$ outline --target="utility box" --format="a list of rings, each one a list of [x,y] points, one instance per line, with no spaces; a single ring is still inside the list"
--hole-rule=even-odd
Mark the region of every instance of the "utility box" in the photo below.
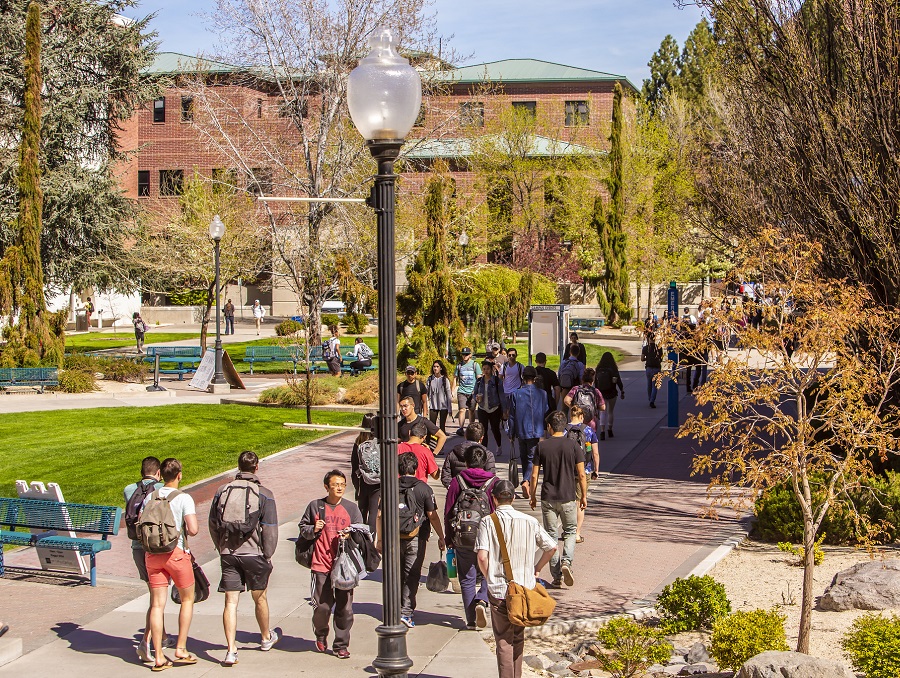
[[[556,305],[541,305],[531,306],[529,313],[529,364],[531,364],[531,357],[540,351],[548,355],[563,355],[568,338],[567,334],[569,318],[569,306],[564,304]]]
[[[83,311],[77,311],[75,318],[75,331],[80,332],[88,331],[87,314]]]

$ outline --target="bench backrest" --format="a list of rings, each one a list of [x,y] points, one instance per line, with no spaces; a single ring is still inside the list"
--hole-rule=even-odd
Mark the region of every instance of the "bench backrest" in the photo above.
[[[321,346],[312,346],[309,350],[309,359],[312,361],[319,361],[324,360],[323,354],[323,350]]]
[[[290,347],[272,346],[257,346],[253,347],[247,347],[245,355],[247,357],[261,358],[265,357],[282,358],[286,360],[293,360],[295,356],[300,354],[299,349]]]
[[[181,357],[201,357],[201,347],[147,347],[147,357],[153,357],[158,355],[162,358],[168,357],[172,358]]]
[[[108,535],[114,535],[118,533],[122,510],[118,507],[68,503],[62,503],[54,501],[0,497],[0,524],[12,528],[22,528],[69,531]]]
[[[31,367],[29,368],[0,368],[0,382],[50,381],[57,381],[58,368],[52,367]]]

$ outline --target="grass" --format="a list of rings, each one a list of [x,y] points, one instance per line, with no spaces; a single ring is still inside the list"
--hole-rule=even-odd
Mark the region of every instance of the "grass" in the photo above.
[[[195,482],[235,467],[238,452],[250,448],[261,457],[324,436],[325,432],[285,429],[284,422],[301,420],[297,410],[224,405],[185,404],[142,408],[106,408],[8,414],[0,415],[0,495],[14,496],[16,480],[54,482],[59,484],[67,501],[122,506],[122,489],[139,475],[140,462],[145,456],[176,457],[184,464],[184,484]],[[312,420],[316,423],[357,426],[361,415],[351,412],[314,411]],[[240,432],[240,437],[222,434],[229,431]]]
[[[590,344],[584,343],[587,361],[586,367],[596,367],[603,353],[610,350],[618,364],[624,356],[619,350],[594,344]],[[527,342],[521,342],[506,346],[508,348],[514,348],[518,351],[519,361],[527,365],[528,361],[528,346]],[[547,368],[558,371],[560,363],[560,356],[550,355],[547,359]]]
[[[238,373],[249,373],[250,369],[249,363],[243,362],[247,347],[256,346],[292,346],[298,344],[303,347],[303,340],[290,337],[273,337],[244,342],[229,343],[223,347],[229,355]],[[254,364],[254,374],[281,374],[293,371],[293,364],[288,362],[259,362]],[[342,354],[346,354],[355,342],[355,337],[347,335],[340,338],[342,343],[341,350]],[[373,351],[377,355],[377,337],[363,337],[364,341]],[[373,366],[378,367],[377,357],[373,361]],[[298,372],[303,368],[298,362]]]
[[[90,351],[131,347],[135,346],[134,332],[124,332],[102,333],[98,332],[94,333],[70,335],[66,336],[65,346],[67,350]],[[145,336],[145,340],[148,344],[178,341],[199,338],[199,333],[187,333],[155,332],[151,329]]]

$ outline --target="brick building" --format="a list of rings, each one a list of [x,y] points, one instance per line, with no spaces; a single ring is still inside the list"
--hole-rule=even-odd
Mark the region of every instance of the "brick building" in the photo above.
[[[605,149],[609,131],[615,82],[634,92],[634,86],[623,76],[529,59],[514,59],[434,71],[434,62],[420,57],[412,60],[436,86],[427,88],[421,117],[411,135],[403,190],[418,191],[429,167],[439,158],[448,164],[462,192],[475,190],[467,161],[473,139],[488,132],[506,110],[515,109],[534,116],[540,122],[542,135],[533,152],[539,157],[541,153],[569,153]],[[227,97],[248,119],[262,125],[284,125],[283,100],[278,91],[260,78],[249,80],[240,76],[247,72],[237,67],[174,53],[160,53],[148,74],[168,77],[173,84],[158,98],[137,111],[119,137],[126,148],[137,151],[119,173],[125,194],[152,208],[175,198],[185,177],[195,171],[214,180],[221,179],[250,191],[274,192],[271,171],[262,165],[240,176],[203,142],[192,124],[195,113],[193,100],[182,79],[202,73],[207,82],[227,88]],[[270,306],[272,315],[292,315],[297,305],[289,291],[276,289],[271,292],[252,288],[228,293],[245,302],[257,297]],[[426,131],[441,127],[440,137],[422,140]]]

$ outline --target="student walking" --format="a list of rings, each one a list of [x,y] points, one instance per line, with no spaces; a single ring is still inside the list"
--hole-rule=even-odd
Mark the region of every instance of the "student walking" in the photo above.
[[[528,366],[523,371],[525,386],[509,394],[509,410],[508,417],[511,423],[512,435],[519,440],[519,450],[522,469],[522,489],[524,497],[529,498],[529,483],[532,473],[533,458],[540,439],[544,434],[544,421],[548,404],[545,392],[534,385],[536,371],[534,367]]]
[[[599,420],[598,436],[601,441],[606,439],[607,434],[610,438],[614,438],[613,429],[615,404],[618,397],[625,398],[624,388],[616,362],[611,352],[607,351],[603,353],[597,366],[593,384],[601,394],[605,402],[605,408],[601,413]]]
[[[354,443],[351,454],[351,478],[355,491],[355,498],[363,520],[369,527],[371,534],[375,535],[378,509],[381,497],[380,464],[380,448],[374,434],[376,423],[376,414],[368,413],[363,416],[361,427],[368,430],[359,433]]]
[[[441,472],[441,481],[445,488],[449,488],[451,482],[463,469],[467,468],[465,454],[468,448],[477,445],[483,445],[485,430],[481,423],[475,422],[466,427],[465,440],[453,448],[446,456]],[[485,447],[487,458],[485,469],[491,473],[495,474],[496,461],[493,453]]]
[[[482,425],[485,435],[482,444],[487,445],[487,430],[490,425],[495,441],[498,455],[500,454],[502,445],[501,426],[506,405],[504,386],[503,380],[495,373],[494,364],[485,360],[482,365],[482,375],[476,383],[474,397],[477,407],[478,422]]]
[[[591,426],[596,430],[599,425],[600,419],[607,406],[602,393],[594,386],[595,372],[593,368],[585,368],[581,384],[577,385],[566,394],[564,401],[567,412],[574,404],[580,407],[584,423]]]
[[[341,659],[349,659],[350,632],[353,624],[353,590],[337,589],[333,586],[331,572],[338,553],[340,541],[348,538],[350,525],[363,522],[359,509],[351,502],[343,498],[346,488],[346,476],[336,468],[325,475],[324,483],[327,494],[325,498],[312,501],[307,507],[299,525],[301,537],[310,540],[315,539],[311,567],[311,600],[314,610],[312,619],[316,651],[327,652],[330,619],[334,608],[333,624],[335,635],[332,647],[335,656]]]
[[[259,335],[262,322],[265,315],[265,310],[258,299],[253,302],[252,311],[254,319],[256,330],[257,337]]]
[[[426,483],[429,477],[435,479],[439,478],[439,470],[431,450],[423,443],[428,434],[424,421],[417,421],[410,426],[408,441],[400,442],[398,446],[398,454],[411,453],[417,458],[418,462],[417,470],[415,474],[418,479]]]
[[[533,511],[537,504],[537,488],[540,469],[544,471],[541,492],[541,509],[544,527],[552,536],[556,536],[561,525],[564,542],[562,556],[555,550],[550,562],[550,567],[553,578],[552,586],[558,589],[563,582],[570,587],[574,584],[573,568],[575,547],[577,535],[577,507],[586,508],[587,484],[584,469],[583,451],[565,435],[566,415],[560,411],[554,411],[547,417],[552,436],[539,442],[530,479],[530,505]]]
[[[132,320],[134,328],[137,351],[138,354],[144,354],[144,337],[148,327],[138,312],[134,312]]]
[[[454,371],[452,387],[457,392],[458,418],[459,428],[456,435],[462,435],[467,412],[469,416],[469,423],[474,422],[475,406],[473,395],[477,379],[481,376],[482,370],[472,357],[471,347],[464,347],[461,352],[461,359]]]
[[[225,325],[224,335],[234,334],[234,329],[235,307],[231,299],[228,299],[223,309]]]
[[[434,441],[433,455],[437,456],[442,449],[447,439],[447,435],[435,424],[415,411],[415,399],[411,396],[401,396],[399,404],[400,416],[398,426],[398,436],[400,441],[406,441],[410,440],[411,427],[415,424],[420,423],[426,428],[426,439],[430,436]]]
[[[160,671],[173,666],[195,664],[198,660],[187,650],[186,645],[193,614],[195,580],[187,536],[196,536],[200,532],[193,497],[177,489],[182,478],[182,465],[176,458],[167,458],[161,464],[160,471],[164,487],[155,490],[145,499],[138,523],[138,532],[145,551],[145,561],[151,593],[150,626],[155,653],[153,671]],[[179,628],[173,661],[163,653],[164,615],[170,582],[175,584],[180,596]],[[175,525],[176,535],[171,535],[167,526]]]
[[[141,461],[141,480],[125,487],[123,492],[125,503],[125,521],[128,534],[132,541],[132,555],[140,580],[148,584],[148,591],[152,594],[149,584],[149,579],[146,566],[146,555],[137,533],[137,520],[144,501],[153,491],[163,487],[161,480],[160,469],[161,464],[158,458],[153,456],[148,456]],[[148,606],[143,636],[137,647],[137,654],[143,663],[154,663],[154,657],[150,640],[151,629],[150,624],[150,607]],[[163,648],[170,648],[174,646],[174,640],[169,637],[163,628]]]
[[[278,540],[278,523],[275,497],[269,489],[261,485],[257,473],[259,462],[258,456],[253,451],[243,451],[238,458],[238,473],[233,481],[219,488],[210,504],[209,529],[213,543],[220,555],[221,579],[218,590],[225,593],[223,620],[227,649],[223,665],[232,666],[238,663],[236,637],[238,604],[241,591],[249,590],[255,605],[255,614],[261,635],[260,650],[269,651],[280,639],[279,630],[269,628],[269,610],[266,592],[272,568],[271,559],[276,549]]]
[[[515,497],[515,486],[507,480],[496,480],[491,491],[496,508],[493,517],[489,516],[482,520],[476,542],[478,566],[487,581],[492,627],[495,640],[499,678],[520,678],[522,674],[525,628],[512,624],[508,618],[505,599],[509,581],[506,576],[498,537],[503,537],[510,560],[509,564],[513,582],[531,590],[536,584],[535,573],[540,571],[549,562],[557,547],[556,538],[547,533],[533,517],[513,509],[512,504]],[[497,523],[500,528],[500,536],[497,531]],[[537,551],[542,554],[536,559]]]
[[[552,370],[546,367],[546,354],[542,352],[538,352],[535,356],[536,370],[537,374],[536,385],[539,383],[541,388],[547,393],[549,411],[557,409],[560,393],[560,386],[557,374]]]
[[[440,360],[435,360],[432,366],[432,371],[426,381],[427,407],[430,421],[438,425],[441,431],[446,432],[446,422],[452,408],[452,391],[450,382],[444,363]]]
[[[657,346],[655,340],[655,336],[652,332],[647,335],[647,342],[642,349],[641,359],[645,364],[645,373],[647,381],[647,391],[650,408],[657,408],[655,403],[658,393],[658,376],[661,371],[662,363],[662,349]]]
[[[410,365],[405,368],[406,379],[398,384],[397,388],[398,400],[402,401],[405,398],[411,398],[414,406],[415,414],[420,415],[427,414],[428,403],[427,398],[427,391],[424,384],[417,377],[417,370],[415,366]]]
[[[598,476],[599,462],[599,448],[597,436],[593,428],[585,423],[582,409],[577,405],[571,405],[570,410],[570,423],[566,426],[565,435],[576,443],[583,452],[585,465],[585,475],[590,472],[590,478],[595,480]],[[581,492],[581,486],[576,480],[576,499],[578,503],[576,539],[576,543],[583,543],[582,528],[585,516],[586,500],[582,503],[583,496]]]

